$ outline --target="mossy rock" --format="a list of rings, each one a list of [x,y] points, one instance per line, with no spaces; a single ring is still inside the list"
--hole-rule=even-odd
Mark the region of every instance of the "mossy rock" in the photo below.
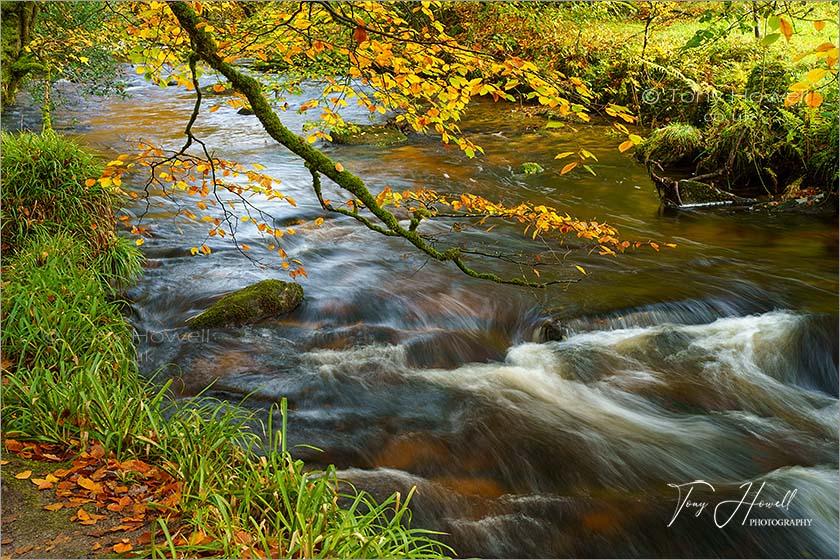
[[[232,293],[222,298],[202,313],[187,320],[187,325],[192,328],[207,328],[237,326],[256,323],[263,320],[290,312],[298,306],[303,298],[303,290],[299,284],[274,280],[264,280]]]
[[[655,130],[638,147],[636,154],[637,158],[645,162],[650,161],[656,161],[663,165],[684,165],[692,163],[704,149],[704,140],[702,132],[698,128],[686,123],[673,123]]]
[[[539,164],[535,162],[526,162],[520,165],[521,172],[527,175],[532,175],[539,174],[544,172],[544,168]]]
[[[746,89],[747,98],[755,102],[761,102],[759,98],[762,94],[768,96],[768,105],[774,105],[786,96],[788,88],[793,81],[791,70],[780,62],[773,61],[756,65],[752,69],[747,80]]]
[[[344,145],[364,145],[387,146],[404,142],[408,139],[404,133],[393,127],[381,125],[351,125],[341,130],[331,130],[332,143]]]

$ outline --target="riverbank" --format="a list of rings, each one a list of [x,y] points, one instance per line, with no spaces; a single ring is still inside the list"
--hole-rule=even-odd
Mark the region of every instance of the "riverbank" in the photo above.
[[[115,234],[113,208],[120,203],[120,193],[97,182],[102,168],[95,158],[70,140],[49,132],[42,134],[3,135],[3,407],[2,412],[4,449],[3,488],[4,548],[21,557],[82,557],[137,552],[155,557],[221,555],[227,557],[289,556],[391,557],[438,556],[443,552],[429,533],[407,527],[409,496],[394,495],[378,504],[366,494],[340,489],[332,466],[322,472],[310,471],[286,451],[285,426],[257,425],[248,413],[231,404],[201,397],[178,403],[171,401],[167,385],[157,387],[138,373],[132,330],[121,315],[123,289],[139,275],[141,255],[133,245]],[[44,527],[43,531],[29,531],[26,526]],[[280,412],[285,420],[284,400]]]

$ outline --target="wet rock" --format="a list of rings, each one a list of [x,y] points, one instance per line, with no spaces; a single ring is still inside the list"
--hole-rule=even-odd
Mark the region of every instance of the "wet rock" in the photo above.
[[[242,115],[253,115],[255,114],[253,110],[251,108],[247,107],[241,107],[237,112],[237,114]]]
[[[535,342],[539,342],[560,341],[565,340],[568,336],[568,331],[565,325],[553,320],[547,320],[537,328],[534,334],[534,338]]]
[[[407,136],[402,132],[396,128],[382,125],[349,125],[345,129],[339,130],[331,130],[332,143],[344,145],[366,145],[387,146],[401,143],[407,140]]]
[[[303,290],[299,284],[273,280],[264,280],[223,297],[204,312],[187,320],[187,325],[192,328],[206,328],[236,326],[256,323],[265,319],[278,316],[290,312],[299,305],[303,298]]]

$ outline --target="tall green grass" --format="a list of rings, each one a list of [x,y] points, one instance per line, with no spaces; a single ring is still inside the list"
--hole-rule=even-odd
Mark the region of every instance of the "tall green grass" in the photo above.
[[[94,252],[110,246],[113,241],[114,218],[113,206],[117,201],[115,192],[96,183],[89,187],[84,183],[87,179],[100,177],[101,169],[94,157],[71,140],[49,131],[42,134],[24,133],[16,134],[2,132],[2,173],[3,177],[2,210],[2,238],[5,252],[13,253],[26,236],[41,230],[50,233],[66,232],[85,239]]]
[[[5,437],[73,446],[96,440],[119,459],[141,457],[182,481],[180,528],[174,529],[161,517],[155,526],[165,545],[153,541],[147,552],[150,556],[297,557],[439,557],[447,550],[430,532],[410,528],[410,495],[401,500],[399,493],[379,504],[366,492],[346,491],[332,466],[323,471],[310,471],[285,448],[285,401],[281,431],[261,424],[239,406],[201,396],[186,403],[171,399],[167,386],[157,387],[138,374],[131,329],[119,312],[119,289],[140,274],[140,251],[114,234],[111,223],[93,235],[82,226],[109,213],[113,195],[100,189],[79,187],[94,170],[92,158],[72,142],[49,133],[42,135],[3,136],[3,161],[18,162],[2,177],[3,231],[12,231],[14,252],[3,260],[2,343],[4,370],[2,424]],[[22,208],[39,209],[38,220],[24,224],[15,221],[27,217]],[[26,149],[39,148],[34,162],[23,161]],[[44,186],[45,179],[59,186],[60,193]]]

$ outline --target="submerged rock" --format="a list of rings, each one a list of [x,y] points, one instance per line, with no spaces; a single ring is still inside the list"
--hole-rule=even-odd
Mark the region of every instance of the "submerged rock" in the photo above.
[[[299,284],[277,280],[265,280],[234,292],[222,298],[202,313],[187,320],[187,325],[192,328],[206,328],[236,326],[256,323],[265,319],[278,316],[290,312],[298,306],[303,298],[303,290]]]
[[[396,128],[390,126],[380,125],[351,125],[341,130],[331,130],[332,143],[346,145],[366,145],[387,146],[400,143],[407,140],[407,136],[402,132]]]

